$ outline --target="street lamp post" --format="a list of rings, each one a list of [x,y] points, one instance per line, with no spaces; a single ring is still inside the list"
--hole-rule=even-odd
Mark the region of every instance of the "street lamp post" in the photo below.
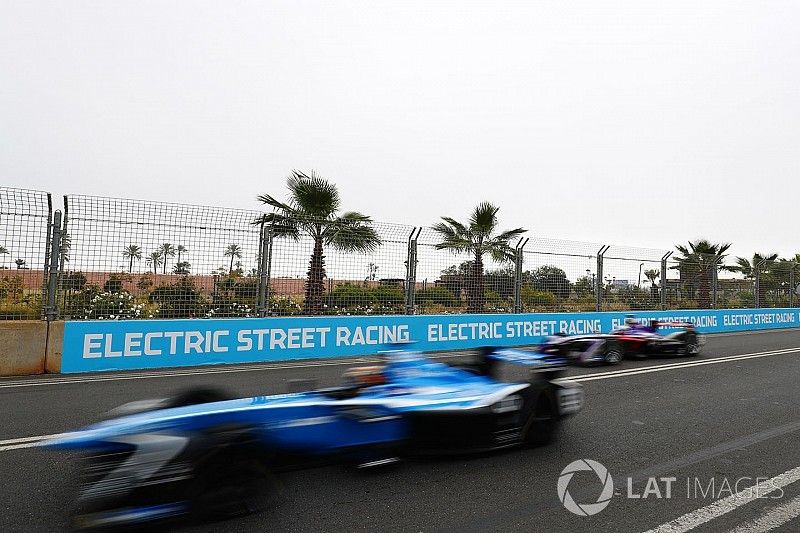
[[[639,268],[638,289],[639,288],[641,288],[641,284],[642,268],[644,264],[645,263],[640,263]]]

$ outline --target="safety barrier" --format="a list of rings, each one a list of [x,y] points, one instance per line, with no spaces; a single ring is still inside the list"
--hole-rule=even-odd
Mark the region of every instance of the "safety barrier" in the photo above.
[[[486,345],[508,346],[538,344],[547,336],[560,332],[571,334],[607,332],[623,323],[625,312],[602,312],[598,313],[522,314],[500,315],[493,314],[471,315],[320,317],[106,321],[75,321],[64,323],[62,373],[173,367],[367,355],[376,353],[395,343],[414,342],[414,347],[422,351],[456,350]],[[642,320],[677,321],[693,322],[701,332],[711,333],[797,327],[800,323],[800,309],[786,309],[659,311],[639,312],[635,315]]]

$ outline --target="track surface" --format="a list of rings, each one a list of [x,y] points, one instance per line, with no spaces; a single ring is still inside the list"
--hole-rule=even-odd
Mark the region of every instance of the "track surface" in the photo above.
[[[800,531],[800,474],[800,432],[800,330],[709,337],[701,358],[624,361],[620,366],[571,369],[569,374],[584,382],[586,409],[563,425],[558,440],[549,446],[476,456],[407,462],[382,473],[355,472],[343,467],[328,467],[282,474],[278,480],[281,488],[272,511],[231,521],[182,529],[188,531],[638,531],[654,529],[689,513],[678,526],[661,531],[682,531],[694,525],[706,531],[757,530]],[[97,420],[109,409],[127,401],[161,396],[170,391],[203,384],[224,387],[244,396],[285,392],[288,379],[316,377],[322,385],[336,383],[342,371],[357,360],[297,364],[263,365],[216,369],[211,373],[172,375],[171,371],[155,372],[161,377],[146,377],[147,373],[92,376],[9,378],[0,381],[0,532],[63,530],[74,490],[74,457],[38,449],[13,447],[9,440],[64,432]],[[613,476],[617,493],[604,510],[594,516],[580,517],[569,513],[560,503],[555,486],[562,468],[583,457],[601,462]],[[765,487],[785,486],[746,503],[725,498],[738,480],[740,491],[756,483],[756,478],[774,478]],[[595,502],[601,484],[588,473],[579,473],[568,488],[578,502]],[[670,499],[665,497],[665,482],[658,482],[662,498],[627,498],[629,476],[633,495],[643,495],[650,477],[674,477]],[[796,348],[783,354],[762,353]],[[695,364],[720,358],[716,364]]]

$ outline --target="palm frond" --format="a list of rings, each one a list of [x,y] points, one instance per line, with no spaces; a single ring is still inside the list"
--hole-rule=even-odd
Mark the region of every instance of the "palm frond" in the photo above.
[[[497,224],[497,214],[499,208],[488,202],[480,202],[475,208],[470,216],[469,222],[470,230],[475,233],[483,235],[489,235],[493,231]]]
[[[290,205],[300,213],[319,218],[328,219],[339,210],[341,202],[337,186],[311,172],[310,176],[300,171],[294,170],[287,180],[287,185],[290,191]]]
[[[297,241],[300,237],[300,232],[298,226],[298,222],[296,218],[276,213],[267,213],[258,218],[254,223],[262,224],[270,226],[274,237],[287,237]]]
[[[488,251],[493,260],[500,263],[510,262],[514,260],[515,256],[515,250],[507,244],[497,242],[493,242],[488,245],[486,251]]]
[[[325,226],[321,235],[326,243],[341,251],[348,252],[372,252],[382,243],[380,237],[371,224],[371,220],[368,216],[355,212],[348,212]]]
[[[508,230],[501,233],[492,239],[498,241],[508,242],[515,238],[516,238],[527,232],[527,230],[523,228],[515,228],[517,229]]]
[[[275,209],[280,210],[287,214],[293,212],[294,210],[291,206],[280,201],[268,194],[262,194],[257,196],[257,199],[264,204],[274,208]]]

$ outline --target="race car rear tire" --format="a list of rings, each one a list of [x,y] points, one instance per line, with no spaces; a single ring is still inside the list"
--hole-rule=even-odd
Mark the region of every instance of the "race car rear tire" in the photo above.
[[[166,408],[181,407],[228,400],[233,398],[233,396],[222,390],[216,388],[206,387],[196,387],[178,392],[168,399],[162,408]]]
[[[622,360],[624,356],[624,353],[621,345],[616,342],[607,342],[604,349],[605,350],[603,356],[605,364],[614,365],[619,364]]]
[[[558,423],[555,403],[550,394],[542,393],[538,399],[528,422],[526,431],[524,437],[525,444],[532,446],[539,446],[544,445],[550,442],[557,427]]]
[[[684,355],[692,357],[699,355],[700,351],[700,346],[698,337],[695,332],[690,331],[685,333],[684,340],[685,344],[683,349]]]

